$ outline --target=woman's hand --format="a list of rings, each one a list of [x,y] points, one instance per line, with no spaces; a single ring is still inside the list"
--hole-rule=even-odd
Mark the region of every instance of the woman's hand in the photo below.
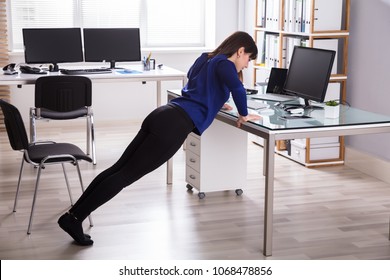
[[[237,127],[241,127],[242,124],[248,121],[252,121],[259,120],[262,118],[260,115],[254,114],[249,114],[246,116],[241,116],[241,114],[238,118],[237,123]]]

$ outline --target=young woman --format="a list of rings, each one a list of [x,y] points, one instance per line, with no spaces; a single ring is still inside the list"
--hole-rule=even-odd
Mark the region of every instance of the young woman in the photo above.
[[[82,227],[82,221],[93,211],[111,199],[123,189],[160,166],[173,156],[181,146],[191,131],[200,135],[209,127],[218,112],[225,105],[231,94],[239,113],[237,127],[249,120],[256,120],[261,118],[257,115],[248,114],[246,98],[246,93],[241,80],[242,70],[248,67],[249,61],[257,57],[258,50],[252,37],[244,32],[235,32],[223,41],[220,46],[211,53],[204,53],[197,59],[188,72],[188,83],[182,90],[182,96],[174,99],[169,103],[156,109],[145,118],[138,133],[115,164],[98,175],[90,184],[86,190],[70,210],[59,218],[58,222],[60,227],[65,231],[80,245],[92,245],[93,241],[89,235],[84,234]]]

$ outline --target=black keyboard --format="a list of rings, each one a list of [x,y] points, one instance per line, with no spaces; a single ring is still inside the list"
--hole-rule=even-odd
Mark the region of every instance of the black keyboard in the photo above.
[[[86,69],[62,69],[59,71],[63,74],[72,75],[80,75],[93,74],[97,74],[112,73],[112,70],[107,68],[88,68]]]

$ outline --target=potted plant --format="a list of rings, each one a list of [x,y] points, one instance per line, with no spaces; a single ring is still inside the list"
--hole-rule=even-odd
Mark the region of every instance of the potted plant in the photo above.
[[[338,118],[339,116],[340,109],[339,102],[336,100],[330,100],[325,102],[325,108],[324,106],[325,112],[325,118]]]

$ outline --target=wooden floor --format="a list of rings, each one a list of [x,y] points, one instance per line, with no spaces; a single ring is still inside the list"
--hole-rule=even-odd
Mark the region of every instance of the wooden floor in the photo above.
[[[36,172],[32,167],[26,166],[17,213],[12,212],[13,202],[20,163],[21,153],[11,150],[4,130],[0,136],[0,259],[81,259],[192,260],[265,259],[263,255],[263,217],[264,179],[262,175],[262,148],[250,142],[248,164],[248,179],[242,196],[236,196],[234,190],[222,192],[206,193],[206,199],[200,200],[195,192],[187,191],[184,179],[184,155],[181,149],[174,157],[174,181],[172,187],[165,184],[166,166],[162,167],[130,186],[108,203],[93,213],[95,227],[89,228],[87,221],[83,228],[94,237],[95,245],[86,248],[74,245],[70,237],[57,226],[57,219],[70,205],[63,177],[59,167],[50,166],[45,169],[42,177],[31,236],[26,234]],[[340,259],[351,260],[390,259],[390,242],[388,238],[390,207],[390,185],[344,166],[307,169],[280,156],[276,156],[273,256],[267,259]],[[140,124],[136,122],[96,123],[97,158],[98,163],[95,167],[86,163],[80,164],[85,186],[100,172],[112,164],[134,136]],[[78,121],[55,128],[55,123],[39,123],[41,138],[73,142],[84,148],[84,127]],[[75,197],[80,194],[76,173],[70,165],[68,171]],[[233,160],[231,164],[241,164]]]

